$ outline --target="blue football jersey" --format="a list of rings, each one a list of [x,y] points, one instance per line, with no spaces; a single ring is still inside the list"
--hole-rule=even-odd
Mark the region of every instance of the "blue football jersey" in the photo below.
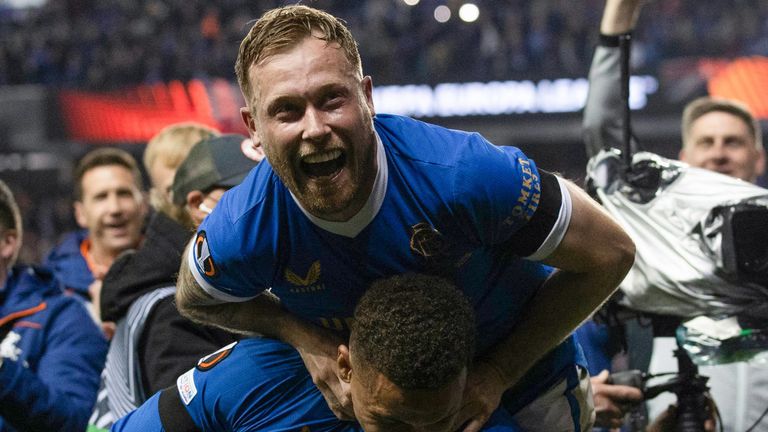
[[[336,431],[363,432],[357,423],[339,421],[330,410],[320,392],[315,386],[297,351],[284,343],[269,339],[253,338],[231,344],[200,360],[197,366],[179,377],[175,390],[195,425],[201,430],[215,432],[231,431],[235,432],[256,431],[327,432]],[[143,405],[116,423],[112,431],[163,431],[159,404],[160,392]]]
[[[194,278],[208,293],[222,301],[245,301],[269,289],[289,312],[331,329],[346,331],[355,306],[365,289],[376,279],[406,272],[434,273],[453,281],[468,297],[475,307],[480,354],[504,338],[518,319],[526,304],[552,270],[543,264],[516,256],[508,242],[534,216],[542,196],[540,175],[535,163],[517,148],[495,146],[476,133],[456,131],[398,116],[376,115],[374,125],[378,140],[378,172],[371,197],[358,214],[344,223],[323,221],[303,210],[266,161],[259,164],[240,185],[228,191],[200,227],[188,258]],[[563,378],[557,375],[574,362],[583,363],[578,347],[570,339],[542,362],[532,381],[546,388]],[[566,225],[547,238],[562,238]],[[551,251],[557,244],[541,245]]]
[[[232,344],[200,360],[197,366],[178,378],[176,388],[168,391],[175,391],[189,416],[198,429],[213,432],[221,431],[244,432],[248,431],[295,432],[363,432],[358,423],[338,420],[330,410],[320,392],[315,386],[297,351],[288,345],[271,339],[251,338]],[[140,407],[115,423],[111,431],[120,432],[138,431],[145,432],[164,432],[159,401],[161,393],[157,393]],[[491,416],[483,431],[518,431],[515,420],[501,407]]]

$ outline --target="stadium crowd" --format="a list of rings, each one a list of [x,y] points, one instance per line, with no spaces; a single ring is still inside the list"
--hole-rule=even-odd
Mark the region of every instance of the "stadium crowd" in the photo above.
[[[0,3],[0,85],[39,84],[105,91],[135,84],[214,77],[232,78],[237,46],[253,18],[269,8],[289,2],[277,0],[261,1],[230,0],[217,2],[199,0],[181,1],[68,0],[47,2],[39,8],[13,9]],[[433,17],[434,6],[444,2],[425,0],[412,7],[399,0],[340,1],[314,0],[305,3],[328,11],[346,20],[353,34],[358,38],[365,68],[381,84],[477,81],[586,75],[596,36],[593,30],[600,20],[601,0],[587,0],[576,6],[567,0],[477,0],[481,12],[478,21],[464,24],[456,15],[460,1],[447,2],[455,15],[447,23],[438,23]],[[657,67],[661,61],[678,56],[768,54],[768,4],[759,0],[729,1],[703,2],[692,0],[649,3],[635,38],[635,68],[642,71]]]
[[[746,0],[736,9],[723,2],[670,1],[648,4],[638,24],[634,20],[644,0],[607,0],[625,8],[614,26],[599,25],[606,0],[587,0],[577,9],[570,0],[512,0],[479,2],[481,17],[477,23],[438,23],[431,17],[436,1],[426,0],[411,8],[400,1],[312,1],[307,3],[346,20],[352,36],[334,19],[318,28],[342,50],[286,29],[291,48],[249,52],[286,35],[247,29],[281,24],[279,13],[251,20],[285,1],[65,0],[25,10],[0,7],[0,85],[36,84],[101,91],[143,83],[215,77],[235,78],[235,62],[247,106],[240,111],[251,135],[225,134],[193,122],[170,125],[147,143],[141,160],[123,149],[106,146],[90,151],[75,165],[72,199],[35,202],[19,182],[0,186],[0,315],[0,430],[168,430],[167,422],[183,422],[194,430],[271,430],[279,427],[327,424],[353,430],[391,430],[392,424],[469,431],[587,430],[592,426],[619,427],[643,395],[607,381],[608,369],[627,352],[613,352],[582,330],[580,343],[595,349],[585,357],[571,333],[612,294],[635,260],[634,240],[575,184],[536,165],[515,146],[494,147],[481,136],[373,111],[371,80],[360,73],[359,60],[377,84],[590,75],[592,92],[585,121],[588,154],[614,126],[614,105],[618,36],[635,27],[635,69],[653,68],[672,56],[768,54],[768,2]],[[758,122],[740,106],[708,101],[684,122],[682,161],[751,182],[766,169]],[[456,287],[467,295],[444,307],[448,312],[467,308],[461,329],[467,347],[455,356],[457,334],[430,336],[416,342],[398,335],[400,321],[436,313],[432,300],[456,294]],[[396,308],[410,303],[365,300],[371,283],[411,298],[416,289],[439,289],[403,313]],[[386,365],[370,364],[384,354],[358,354],[390,343],[403,353]],[[232,358],[260,359],[261,372],[234,368]],[[413,274],[381,281],[383,273],[433,272],[441,277],[423,280]],[[237,384],[262,398],[254,402],[222,389]],[[83,365],[46,348],[72,345]],[[436,328],[447,329],[454,314],[438,311]],[[329,18],[300,6],[293,9],[325,24]],[[413,354],[428,346],[438,353],[415,361]],[[358,298],[377,307],[371,313],[354,308]],[[367,395],[371,379],[383,384],[383,393]],[[663,425],[669,410],[648,431],[675,430]],[[79,335],[78,341],[60,341],[56,332]],[[286,391],[272,380],[297,380]],[[39,328],[51,329],[48,340],[36,335]],[[232,425],[258,421],[262,429]],[[45,268],[15,266],[41,262]]]

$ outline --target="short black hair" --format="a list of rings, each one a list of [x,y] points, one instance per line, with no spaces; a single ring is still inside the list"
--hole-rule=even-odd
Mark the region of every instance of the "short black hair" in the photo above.
[[[385,376],[395,384],[406,390],[425,389],[437,389],[447,384],[469,366],[474,353],[475,341],[475,325],[473,309],[464,295],[450,282],[439,277],[417,274],[404,274],[377,281],[368,289],[357,305],[351,327],[350,346],[354,356]]]

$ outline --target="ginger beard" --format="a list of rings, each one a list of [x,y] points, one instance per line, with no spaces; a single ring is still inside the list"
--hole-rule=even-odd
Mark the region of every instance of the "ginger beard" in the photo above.
[[[274,170],[294,196],[309,213],[322,218],[337,219],[333,217],[350,209],[359,210],[367,199],[376,175],[374,159],[376,147],[375,141],[367,145],[355,147],[342,144],[328,144],[329,150],[319,150],[309,146],[290,160],[266,150],[267,157],[272,164]],[[373,133],[372,127],[368,126],[369,132]]]

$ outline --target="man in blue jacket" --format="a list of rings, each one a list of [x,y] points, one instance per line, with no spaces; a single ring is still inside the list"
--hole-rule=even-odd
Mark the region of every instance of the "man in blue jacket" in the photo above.
[[[119,254],[128,249],[136,248],[141,240],[143,223],[148,209],[144,198],[141,173],[135,160],[128,152],[115,148],[102,148],[90,152],[81,159],[75,170],[74,194],[75,198],[74,208],[76,221],[82,229],[69,235],[49,253],[44,264],[50,268],[67,289],[76,293],[86,299],[90,300],[94,282],[99,283]]]
[[[37,268],[14,265],[21,244],[22,232],[20,213],[12,194],[6,185],[0,181],[0,307],[0,432],[13,431],[83,431],[96,398],[101,369],[106,355],[107,343],[80,300],[72,296],[65,295],[51,273]]]

